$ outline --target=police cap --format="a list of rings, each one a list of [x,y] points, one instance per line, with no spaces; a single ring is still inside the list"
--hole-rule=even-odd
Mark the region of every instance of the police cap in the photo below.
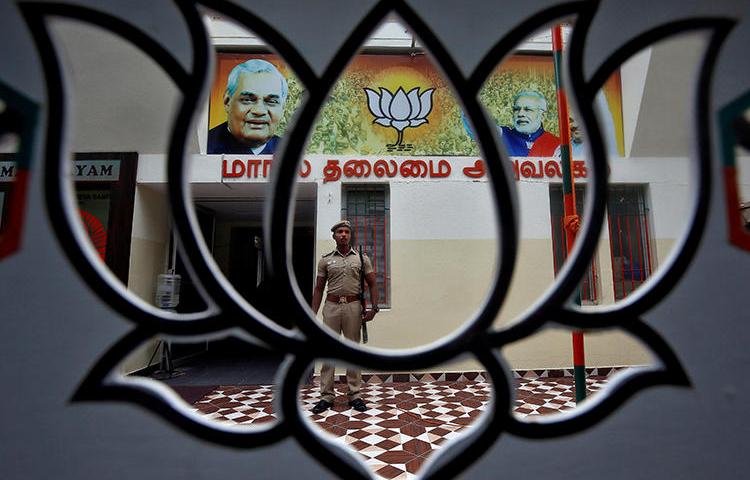
[[[331,227],[331,231],[334,232],[339,228],[341,227],[345,227],[349,229],[351,233],[352,228],[351,223],[347,220],[340,220],[342,221],[338,222]]]

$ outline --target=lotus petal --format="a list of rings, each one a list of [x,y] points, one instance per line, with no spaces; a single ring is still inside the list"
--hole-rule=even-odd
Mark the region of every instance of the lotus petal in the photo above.
[[[396,120],[404,121],[410,118],[411,108],[409,101],[406,94],[402,88],[399,88],[394,96],[390,106],[390,117]]]
[[[372,115],[377,118],[384,116],[382,111],[380,107],[380,96],[374,91],[365,87],[365,91],[368,98],[368,107]]]
[[[375,123],[385,126],[391,126],[392,120],[388,118],[382,117],[374,120],[374,124]]]
[[[410,120],[418,117],[420,110],[420,106],[419,89],[420,88],[416,87],[410,91],[407,95],[409,102],[411,110],[409,117]]]
[[[416,118],[425,118],[431,112],[432,106],[432,94],[435,89],[433,88],[423,92],[420,96],[420,104],[421,106],[419,114]]]
[[[380,97],[380,103],[381,115],[379,116],[391,118],[393,117],[390,113],[390,109],[393,98],[393,94],[387,89],[380,87],[381,94]]]
[[[391,124],[391,126],[395,128],[399,131],[401,131],[410,126],[410,121],[408,120],[393,120]]]
[[[429,123],[428,122],[426,119],[420,118],[418,119],[414,119],[409,121],[411,127],[416,127],[425,123]]]

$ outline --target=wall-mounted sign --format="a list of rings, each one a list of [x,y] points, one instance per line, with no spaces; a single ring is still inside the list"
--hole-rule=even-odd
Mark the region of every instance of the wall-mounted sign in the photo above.
[[[271,158],[258,159],[257,157],[244,160],[240,159],[235,159],[230,161],[225,159],[222,162],[222,179],[246,178],[263,179],[270,177],[270,170],[273,162]],[[303,166],[299,171],[299,176],[303,178],[308,177],[311,171],[311,163],[307,160],[303,160]]]
[[[102,181],[106,182],[119,180],[120,172],[120,160],[75,160],[73,167],[73,181]]]
[[[311,180],[320,179],[325,183],[352,179],[380,181],[391,179],[414,179],[437,180],[450,178],[455,179],[482,179],[487,175],[484,160],[471,157],[452,157],[438,158],[434,157],[414,158],[399,157],[383,158],[327,158],[320,156],[304,159],[298,171],[298,178]],[[221,176],[222,182],[264,181],[270,178],[274,160],[270,155],[259,159],[250,155],[237,158],[226,158],[221,161]],[[562,179],[562,170],[560,160],[556,158],[515,158],[511,160],[516,180],[527,179]],[[587,178],[587,169],[584,161],[574,160],[571,164],[574,178]]]
[[[77,182],[84,181],[114,182],[119,180],[120,174],[120,160],[77,160],[73,162],[73,180]],[[17,172],[17,167],[15,162],[7,161],[0,161],[0,182],[6,182],[15,180]]]

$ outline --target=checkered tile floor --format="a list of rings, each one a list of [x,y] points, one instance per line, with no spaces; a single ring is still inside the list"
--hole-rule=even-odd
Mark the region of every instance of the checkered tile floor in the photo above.
[[[313,415],[309,410],[320,400],[317,386],[304,387],[301,391],[302,407],[312,421],[363,456],[367,464],[381,477],[389,479],[411,479],[427,457],[447,440],[456,436],[479,416],[490,400],[491,386],[483,381],[437,381],[363,384],[362,396],[370,408],[361,414],[348,407],[346,395],[337,396],[333,408],[320,415]],[[211,419],[245,425],[274,421],[272,405],[273,386],[227,386],[218,388],[195,403],[193,407]],[[516,399],[515,414],[522,417],[560,412],[575,407],[575,394],[573,377],[556,378],[516,379]],[[587,389],[590,394],[600,389],[606,382],[606,377],[588,377]]]

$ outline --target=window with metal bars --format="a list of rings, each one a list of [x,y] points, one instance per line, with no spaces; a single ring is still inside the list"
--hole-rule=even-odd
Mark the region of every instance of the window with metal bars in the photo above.
[[[623,299],[645,282],[651,274],[653,259],[648,215],[649,211],[645,185],[610,185],[608,204],[608,220],[615,300]]]
[[[342,218],[347,219],[351,222],[353,230],[352,244],[356,249],[361,245],[364,253],[369,257],[373,265],[377,281],[380,307],[387,308],[391,306],[390,263],[390,223],[389,186],[384,184],[366,185],[346,185],[342,186]]]
[[[550,184],[549,192],[550,198],[552,244],[555,276],[562,267],[567,257],[567,249],[564,225],[564,205],[562,184]],[[581,303],[585,305],[598,304],[600,296],[600,278],[596,255],[594,255],[589,269],[580,286]],[[585,187],[578,185],[575,189],[577,214],[582,218],[585,198]]]

